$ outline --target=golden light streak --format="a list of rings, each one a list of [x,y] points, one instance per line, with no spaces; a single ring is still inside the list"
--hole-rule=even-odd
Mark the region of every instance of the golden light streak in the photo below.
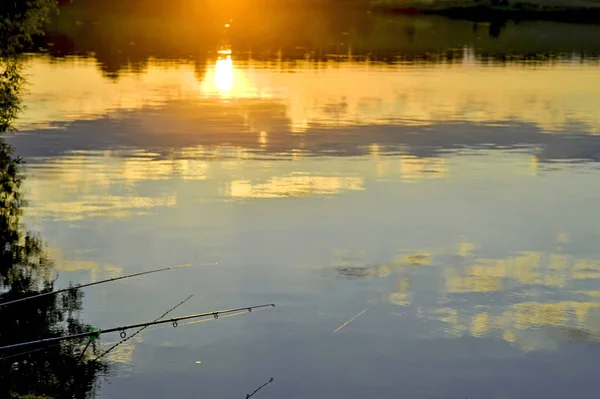
[[[351,322],[355,320],[355,319],[359,317],[367,311],[367,308],[361,312],[353,317],[349,320],[344,323],[335,330],[334,329],[333,333],[336,333]]]

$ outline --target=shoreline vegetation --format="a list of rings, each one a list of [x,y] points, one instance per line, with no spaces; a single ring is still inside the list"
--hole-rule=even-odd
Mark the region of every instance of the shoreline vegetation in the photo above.
[[[244,19],[247,15],[286,10],[300,13],[318,10],[325,10],[347,14],[351,12],[405,15],[433,15],[472,22],[531,21],[548,21],[587,24],[600,24],[600,0],[288,0],[284,4],[276,0],[224,0],[217,2],[206,0],[199,0],[191,4],[185,0],[174,0],[168,3],[152,0],[59,0],[60,7],[104,13],[108,12],[121,15],[158,16],[165,17],[178,12],[190,17],[204,19],[209,15],[220,17],[230,15],[232,19]]]
[[[24,227],[22,216],[27,203],[22,189],[26,174],[23,159],[15,153],[14,148],[2,137],[3,133],[15,131],[14,124],[23,108],[22,101],[27,82],[24,72],[25,52],[35,38],[43,33],[43,28],[56,13],[55,0],[4,1],[0,2],[0,172],[2,183],[0,187],[0,258],[0,302],[4,303],[53,291],[56,279],[55,264],[48,252],[42,237]],[[107,361],[96,359],[99,349],[94,343],[84,356],[82,348],[90,341],[83,338],[76,341],[70,341],[31,350],[5,349],[0,356],[0,399],[46,399],[85,398],[91,396],[98,385],[101,377],[108,375],[109,365]],[[91,327],[82,321],[83,293],[79,290],[71,290],[57,295],[47,296],[33,303],[26,302],[0,309],[0,346],[90,331]]]
[[[477,22],[508,21],[548,21],[593,24],[600,24],[600,0],[575,0],[570,2],[555,0],[436,0],[429,1],[408,0],[374,0],[371,4],[371,9],[376,12],[393,14],[410,15],[435,15]]]
[[[276,9],[312,10],[323,9],[342,11],[346,13],[350,10],[389,14],[412,15],[434,15],[476,22],[517,21],[548,21],[593,24],[600,24],[600,0],[289,0],[284,3],[274,0],[224,0],[217,2],[206,0],[198,0],[191,5],[185,0],[175,0],[167,3],[153,0],[59,0],[58,5],[121,14],[152,15],[168,15],[174,11],[183,11],[199,17],[230,14],[235,18],[242,18],[249,13],[271,12]]]
[[[319,61],[368,59],[375,62],[445,63],[460,62],[467,56],[476,58],[479,62],[502,63],[520,62],[543,63],[565,58],[596,62],[600,58],[597,39],[600,35],[600,24],[579,25],[576,30],[568,23],[515,22],[495,19],[491,21],[472,21],[420,14],[412,15],[379,13],[370,8],[371,0],[290,0],[286,7],[273,0],[223,0],[218,4],[211,0],[198,0],[189,7],[178,7],[189,0],[174,0],[169,4],[160,1],[122,0],[76,0],[60,7],[60,12],[46,28],[46,34],[37,38],[30,52],[43,52],[56,59],[65,59],[69,56],[93,56],[105,76],[117,80],[122,71],[143,71],[152,60],[184,59],[194,63],[198,80],[204,75],[208,59],[218,56],[218,51],[223,47],[230,49],[236,59],[245,58],[290,61],[304,60]]]

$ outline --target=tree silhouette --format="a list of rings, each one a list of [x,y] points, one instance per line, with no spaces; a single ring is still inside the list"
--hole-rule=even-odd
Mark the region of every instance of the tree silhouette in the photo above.
[[[56,4],[54,0],[4,0],[0,2],[0,54],[4,55],[17,52],[25,45],[29,44],[33,35],[42,33],[43,27],[51,13],[56,11]]]
[[[0,303],[53,290],[54,282],[52,271],[54,264],[47,255],[42,241],[23,227],[20,222],[22,210],[26,203],[20,191],[24,179],[22,159],[14,154],[14,149],[0,137]],[[107,364],[94,360],[94,347],[86,357],[80,357],[86,339],[62,342],[56,345],[0,351],[0,398],[84,398],[92,396],[99,375],[107,372]],[[20,51],[33,34],[37,33],[53,4],[50,0],[0,2],[0,134],[13,129],[13,124],[21,108],[21,98],[24,80],[21,74]],[[82,293],[76,289],[60,295],[53,295],[0,308],[0,346],[21,342],[87,331],[91,328],[78,320],[82,309]]]

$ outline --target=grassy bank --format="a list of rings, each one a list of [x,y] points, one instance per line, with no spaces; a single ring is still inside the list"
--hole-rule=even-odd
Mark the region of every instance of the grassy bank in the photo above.
[[[408,0],[374,0],[372,4],[373,9],[380,12],[399,14],[434,14],[451,18],[475,21],[487,21],[510,20],[518,21],[533,20],[541,20],[563,22],[600,24],[600,0],[575,0],[570,2],[555,0],[436,0],[430,1]]]

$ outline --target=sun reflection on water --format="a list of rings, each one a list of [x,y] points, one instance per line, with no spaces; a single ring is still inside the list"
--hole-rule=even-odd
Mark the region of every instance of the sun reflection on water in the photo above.
[[[221,58],[216,61],[215,68],[214,82],[219,91],[223,93],[226,93],[230,91],[233,85],[234,80],[233,65],[230,54],[225,59]]]
[[[273,63],[245,58],[241,55],[234,56],[231,49],[225,46],[218,53],[216,59],[200,60],[195,63],[183,60],[171,63],[150,58],[146,69],[138,71],[130,70],[122,73],[117,82],[105,80],[94,59],[76,58],[56,64],[48,57],[34,57],[23,63],[30,80],[30,90],[26,98],[27,107],[21,116],[18,127],[23,130],[31,126],[84,119],[92,120],[107,114],[164,105],[177,100],[195,101],[219,97],[257,101],[271,100],[286,107],[285,114],[290,120],[289,129],[294,132],[304,132],[311,126],[328,126],[383,125],[393,123],[428,125],[447,122],[496,123],[518,123],[535,124],[546,133],[572,131],[573,126],[583,127],[590,134],[600,133],[600,113],[596,105],[600,79],[593,79],[598,73],[597,68],[578,66],[565,63],[530,69],[518,64],[499,66],[472,65],[467,69],[461,64],[449,66],[436,65],[418,70],[414,66],[398,64],[393,67],[360,62],[318,63],[303,61]],[[480,89],[483,85],[490,88],[484,93]]]

